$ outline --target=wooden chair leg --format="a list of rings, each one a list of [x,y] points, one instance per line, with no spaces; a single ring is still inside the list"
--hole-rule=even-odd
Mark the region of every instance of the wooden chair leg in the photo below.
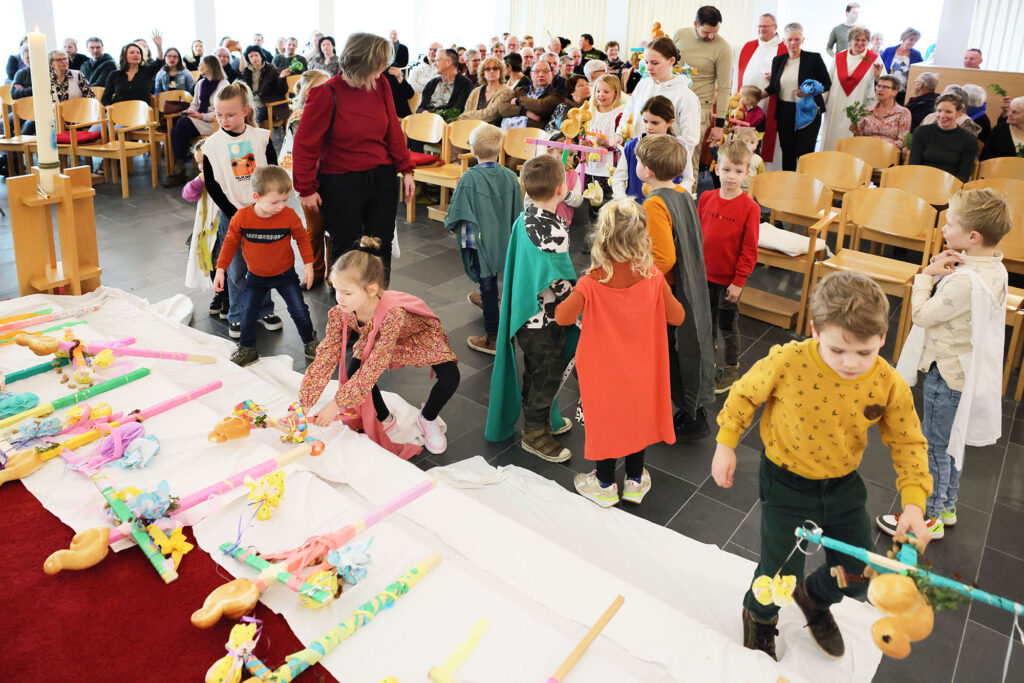
[[[128,179],[128,175],[130,171],[129,160],[125,153],[123,147],[119,152],[120,173],[122,188],[122,197],[126,199],[129,198]]]
[[[407,222],[411,223],[415,222],[416,202],[415,182],[413,188],[412,197],[406,197],[406,218]]]
[[[1008,389],[1010,375],[1013,368],[1019,365],[1021,353],[1021,334],[1022,322],[1024,322],[1024,311],[1019,310],[1012,313],[1012,328],[1011,339],[1004,366],[1002,382],[1002,395],[1005,395]]]
[[[910,306],[912,286],[909,282],[905,286],[901,306],[899,322],[897,328],[897,338],[894,345],[893,360],[894,365],[898,362],[906,336],[909,332],[911,318],[910,313]]]
[[[798,332],[805,336],[811,336],[811,317],[809,314],[809,296],[813,295],[815,289],[818,281],[821,276],[820,269],[823,267],[822,262],[815,261],[811,269],[811,281],[808,290],[808,299],[803,310],[808,312],[804,316],[803,327]]]
[[[159,175],[158,166],[159,160],[158,151],[155,144],[151,148],[150,155],[152,182],[152,187],[154,188],[158,187],[158,181]]]

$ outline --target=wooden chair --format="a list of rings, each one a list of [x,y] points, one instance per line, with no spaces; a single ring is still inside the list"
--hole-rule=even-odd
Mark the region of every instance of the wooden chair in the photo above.
[[[58,109],[59,126],[62,130],[70,133],[70,141],[66,143],[57,143],[58,153],[69,156],[69,167],[78,166],[78,150],[80,133],[86,133],[91,126],[98,124],[105,127],[108,122],[104,115],[104,108],[100,102],[93,98],[74,98],[61,103]],[[100,139],[104,136],[101,130]],[[87,144],[84,140],[81,144]]]
[[[189,73],[190,73],[192,77],[194,82],[198,82],[200,79],[200,74],[198,69],[194,70],[190,70]]]
[[[100,86],[91,86],[91,89],[93,92],[96,100],[101,100],[106,87]]]
[[[869,187],[873,168],[864,160],[847,152],[831,151],[823,151],[805,154],[799,158],[797,172],[807,174],[818,179],[833,191],[834,201],[841,201],[845,193],[856,189]]]
[[[117,160],[119,164],[123,198],[129,198],[128,179],[129,160],[137,156],[150,154],[152,186],[157,188],[158,174],[157,139],[155,132],[156,124],[152,119],[152,110],[144,101],[130,100],[112,104],[107,109],[108,131],[101,142],[77,146],[77,153],[86,156],[105,159],[104,172],[106,182],[110,182],[108,161]],[[146,136],[144,140],[133,140],[128,137],[133,134]]]
[[[422,97],[422,93],[415,93],[412,97],[407,100],[409,107],[411,113],[415,114],[420,102]]]
[[[963,183],[953,175],[940,169],[922,165],[906,165],[886,169],[882,172],[880,186],[902,189],[923,199],[937,209],[941,209],[948,205],[949,198],[963,187]]]
[[[443,152],[446,146],[447,126],[442,117],[436,114],[427,112],[412,114],[402,119],[401,124],[403,132],[408,140],[412,140],[427,144],[440,144]],[[414,196],[407,204],[407,218],[408,222],[414,222],[416,205]]]
[[[813,269],[812,288],[826,271],[845,271],[861,273],[878,283],[886,294],[899,297],[902,303],[894,349],[894,364],[898,359],[906,335],[909,330],[911,290],[913,278],[921,270],[918,265],[842,247],[846,225],[854,225],[855,229],[880,239],[884,236],[894,241],[916,239],[922,234],[934,235],[935,210],[922,199],[914,197],[905,191],[892,188],[862,188],[845,193],[839,224],[839,237],[836,254],[827,260],[816,262]],[[904,209],[903,205],[910,205],[911,209]]]
[[[465,120],[454,122],[448,125],[442,148],[443,165],[437,166],[418,167],[413,174],[414,181],[442,187],[440,205],[428,206],[428,218],[443,222],[446,216],[451,191],[456,187],[461,176],[469,168],[469,161],[472,157],[471,153],[455,154],[455,149],[468,149],[470,132],[484,123],[479,120]],[[410,203],[413,213],[416,208]]]
[[[178,113],[168,114],[163,114],[164,104],[168,102],[184,102],[191,103],[193,96],[185,90],[170,90],[154,95],[153,109],[157,119],[157,127],[153,134],[163,146],[163,153],[165,172],[169,174],[173,165],[174,158],[170,143],[171,131],[176,121],[182,114]]]
[[[23,166],[26,174],[30,166],[29,148],[36,140],[35,135],[21,135],[22,118],[18,112],[25,113],[27,108],[29,121],[34,117],[31,98],[12,99],[10,95],[11,89],[9,84],[0,89],[0,102],[2,106],[4,135],[0,140],[0,152],[7,152],[9,173],[14,176],[19,173],[18,169]],[[13,128],[7,115],[13,111]],[[19,107],[18,102],[28,103]]]
[[[265,103],[268,111],[267,118],[261,123],[261,127],[265,128],[273,132],[274,129],[279,127],[283,129],[286,125],[291,114],[290,104],[293,96],[295,87],[302,77],[300,74],[286,76],[287,88],[283,99],[271,102]]]
[[[971,181],[963,185],[963,190],[986,189],[992,189],[1002,193],[1005,197],[1013,214],[1017,216],[1024,216],[1024,180],[1004,177],[992,177],[983,179]]]
[[[980,162],[976,176],[977,179],[983,179],[999,177],[1024,180],[1024,158],[1020,157],[999,157]]]
[[[1024,339],[1022,335],[1024,328],[1024,289],[1009,286],[1005,307],[1006,325],[1011,327],[1011,338],[1004,364],[1001,393],[1005,396],[1007,391],[1011,372],[1014,367],[1019,367],[1024,346]],[[1022,386],[1018,381],[1018,387]],[[1018,393],[1022,390],[1018,389]]]
[[[543,135],[543,131],[537,128],[525,127],[505,131],[502,149],[499,158],[499,163],[508,166],[518,172],[522,164],[516,164],[513,160],[518,159],[524,162],[536,154],[536,145],[528,144],[524,140],[538,137]]]
[[[22,125],[26,122],[35,121],[35,116],[32,97],[14,99],[12,108],[14,128],[14,132],[20,132]],[[17,144],[23,156],[25,167],[25,172],[28,173],[32,165],[32,156],[36,147],[37,135],[22,135],[18,134],[11,139],[12,146]]]
[[[889,141],[869,136],[853,136],[838,140],[836,151],[852,154],[863,160],[873,169],[872,179],[877,185],[882,170],[895,166],[900,163],[900,150]]]
[[[744,288],[739,304],[740,313],[786,329],[803,329],[813,265],[818,256],[818,237],[837,217],[839,212],[832,207],[832,191],[816,178],[794,172],[779,171],[756,175],[751,181],[750,194],[762,206],[771,209],[770,222],[783,221],[805,226],[804,233],[810,241],[807,253],[802,256],[793,256],[767,248],[758,248],[758,263],[802,274],[801,294],[799,302],[748,286]]]
[[[855,222],[852,227],[854,232],[851,248],[858,251],[862,238],[877,244],[886,244],[922,252],[921,267],[927,265],[931,257],[937,253],[942,243],[941,233],[937,227],[937,210],[925,200],[903,189],[887,188],[868,188],[873,191],[862,199],[868,204],[861,216],[871,218],[872,223]],[[877,220],[876,215],[887,214],[886,220]],[[945,224],[945,211],[941,222]]]

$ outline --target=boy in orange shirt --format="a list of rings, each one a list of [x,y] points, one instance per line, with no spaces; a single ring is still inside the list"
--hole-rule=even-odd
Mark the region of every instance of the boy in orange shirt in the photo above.
[[[239,210],[232,218],[218,259],[214,287],[218,293],[225,288],[225,274],[240,244],[248,271],[245,290],[241,292],[242,318],[239,346],[230,359],[241,367],[260,359],[255,346],[259,305],[268,289],[276,289],[285,301],[289,312],[297,327],[307,359],[314,359],[317,343],[308,308],[303,299],[298,278],[294,269],[294,254],[291,247],[292,238],[297,242],[304,264],[302,279],[308,290],[312,285],[314,273],[311,242],[297,214],[285,205],[292,188],[288,173],[277,165],[257,168],[252,174],[253,204]]]
[[[647,135],[636,146],[636,173],[639,180],[651,187],[644,205],[651,242],[654,265],[662,271],[675,297],[688,313],[682,325],[668,328],[671,395],[677,411],[674,416],[677,442],[691,441],[708,435],[709,431],[704,406],[714,401],[714,351],[708,288],[703,257],[703,238],[695,204],[689,192],[674,183],[674,179],[689,166],[689,158],[683,145],[672,135]]]

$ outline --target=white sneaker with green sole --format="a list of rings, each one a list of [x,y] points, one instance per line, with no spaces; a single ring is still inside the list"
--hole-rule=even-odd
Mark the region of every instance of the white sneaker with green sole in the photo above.
[[[613,506],[618,503],[619,499],[618,493],[617,484],[613,483],[607,487],[602,486],[600,481],[596,475],[596,470],[589,473],[580,473],[575,475],[574,480],[574,484],[577,491],[581,495],[600,506],[605,508]]]
[[[651,478],[647,469],[643,468],[641,479],[637,480],[626,478],[624,485],[622,500],[637,504],[641,503],[644,498],[651,488]]]

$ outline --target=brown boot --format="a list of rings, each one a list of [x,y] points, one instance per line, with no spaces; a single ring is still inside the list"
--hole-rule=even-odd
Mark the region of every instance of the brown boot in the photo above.
[[[827,656],[836,659],[843,657],[845,650],[843,638],[833,617],[827,607],[823,609],[814,602],[807,592],[804,582],[800,582],[795,589],[793,596],[795,603],[799,606],[807,621],[807,626],[814,641]]]
[[[537,456],[545,461],[558,463],[568,461],[571,457],[571,452],[560,443],[551,433],[547,425],[525,425],[523,431],[521,445],[524,450]]]
[[[496,355],[496,337],[484,334],[486,335],[472,336],[467,339],[467,343],[469,347],[477,351],[491,355]]]
[[[779,632],[777,628],[778,619],[777,615],[768,623],[757,621],[747,609],[743,608],[742,612],[743,634],[743,641],[744,647],[754,650],[759,650],[769,655],[773,660],[777,660],[775,639]]]
[[[166,178],[162,186],[165,188],[172,188],[182,186],[186,184],[186,170],[185,163],[180,160],[176,160],[172,172]]]

